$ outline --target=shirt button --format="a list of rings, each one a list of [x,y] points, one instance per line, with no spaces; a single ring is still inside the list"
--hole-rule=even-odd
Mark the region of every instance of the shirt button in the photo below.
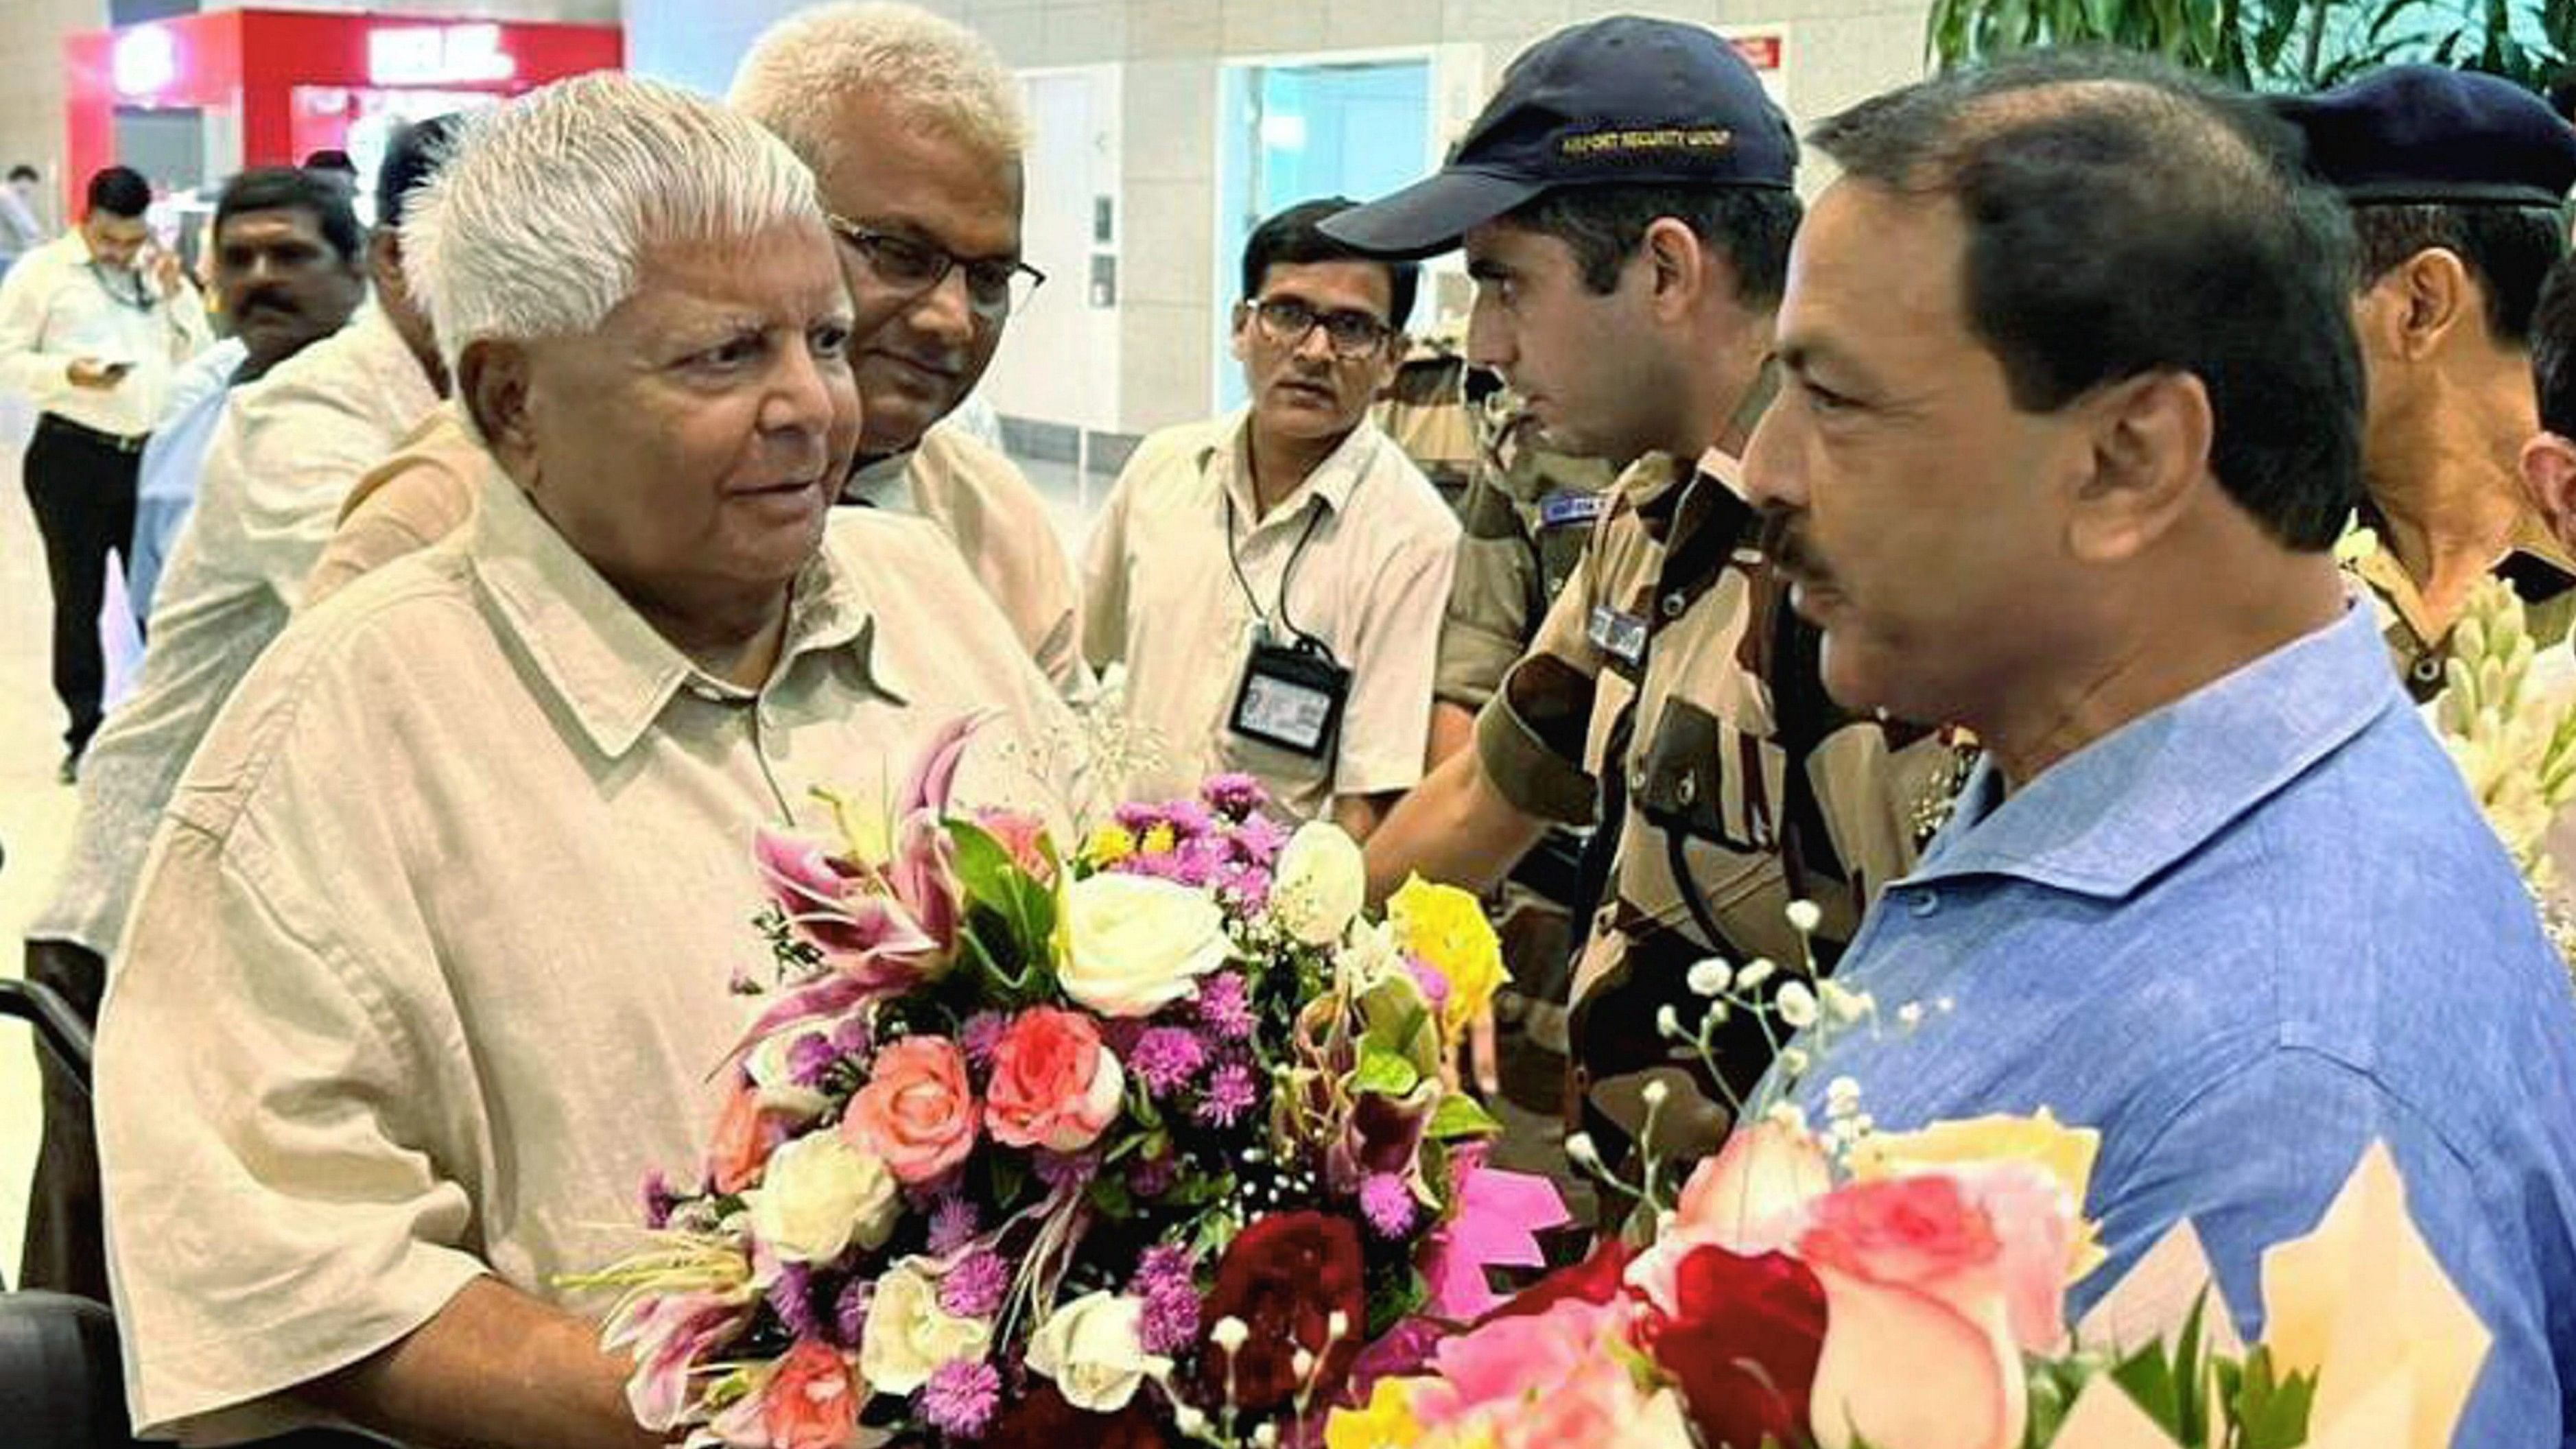
[[[722,692],[710,683],[699,681],[690,683],[686,691],[699,700],[711,703],[721,702],[723,697]]]
[[[2430,684],[2437,682],[2443,677],[2444,665],[2442,660],[2432,655],[2427,655],[2417,659],[2411,667],[2410,673],[2419,683]]]
[[[1661,603],[1661,610],[1666,619],[1678,619],[1684,612],[1689,602],[1683,593],[1676,591],[1663,596]]]
[[[1939,904],[1937,892],[1928,888],[1914,892],[1908,903],[1911,914],[1918,918],[1926,918],[1936,914]]]

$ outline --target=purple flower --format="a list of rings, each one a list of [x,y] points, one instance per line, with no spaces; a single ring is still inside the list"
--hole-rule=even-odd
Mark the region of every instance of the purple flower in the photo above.
[[[1213,776],[1201,786],[1201,798],[1221,814],[1238,821],[1250,816],[1268,802],[1267,793],[1256,777],[1249,774],[1237,772]]]
[[[844,1056],[864,1056],[871,1053],[874,1045],[872,1026],[868,1014],[863,1011],[850,1014],[837,1023],[830,1034],[830,1043],[835,1052]]]
[[[1179,1289],[1150,1292],[1144,1295],[1140,1339],[1146,1351],[1153,1354],[1178,1357],[1195,1345],[1199,1335],[1202,1309],[1195,1290],[1185,1285]]]
[[[967,1254],[940,1283],[940,1300],[943,1311],[958,1317],[986,1318],[998,1311],[1008,1291],[1011,1279],[1010,1267],[1000,1255],[987,1249]]]
[[[959,1027],[958,1042],[970,1065],[980,1069],[989,1067],[996,1047],[1008,1024],[1006,1017],[999,1011],[983,1011],[968,1017]]]
[[[917,1404],[924,1419],[938,1432],[961,1439],[981,1438],[998,1410],[1001,1382],[998,1372],[985,1361],[954,1360],[935,1370],[918,1395]]]
[[[813,1273],[808,1265],[797,1263],[781,1264],[779,1275],[767,1291],[767,1300],[785,1327],[799,1338],[823,1336],[823,1328],[813,1298]]]
[[[1249,1039],[1258,1023],[1250,1003],[1247,984],[1239,972],[1219,972],[1201,982],[1196,1000],[1196,1011],[1201,1022],[1220,1040],[1237,1042]]]
[[[1034,1169],[1039,1180],[1051,1189],[1062,1191],[1078,1188],[1088,1184],[1097,1173],[1099,1162],[1097,1154],[1089,1152],[1067,1154],[1041,1150],[1035,1154]]]
[[[1415,956],[1407,955],[1405,961],[1410,973],[1423,995],[1428,1008],[1436,1015],[1443,1009],[1451,993],[1451,984],[1445,973],[1435,966]]]
[[[1165,818],[1182,841],[1191,841],[1214,834],[1217,829],[1217,822],[1207,807],[1197,800],[1182,799],[1172,802],[1166,809]]]
[[[1159,1026],[1145,1030],[1124,1058],[1127,1068],[1135,1073],[1155,1097],[1166,1097],[1189,1083],[1206,1064],[1207,1050],[1197,1034],[1185,1027]]]
[[[682,1195],[674,1190],[662,1170],[656,1169],[647,1174],[642,1190],[647,1227],[657,1231],[667,1227],[672,1215],[682,1200]]]
[[[1188,1249],[1176,1244],[1157,1244],[1141,1253],[1132,1286],[1138,1297],[1149,1298],[1161,1293],[1194,1293],[1195,1259]]]
[[[1195,888],[1204,888],[1215,882],[1230,863],[1231,848],[1225,840],[1215,837],[1204,837],[1183,842],[1174,853],[1173,877],[1178,883]]]
[[[834,1342],[843,1347],[855,1347],[862,1342],[865,1323],[872,1298],[873,1284],[869,1279],[853,1278],[842,1289],[834,1306]]]
[[[961,1196],[952,1195],[940,1199],[930,1214],[927,1248],[933,1255],[944,1256],[957,1251],[974,1238],[980,1230],[979,1214],[973,1202]]]
[[[1244,821],[1237,829],[1235,836],[1237,846],[1251,863],[1266,867],[1274,864],[1290,837],[1290,832],[1284,825],[1267,817],[1254,817]]]
[[[1149,804],[1130,802],[1118,806],[1114,813],[1115,820],[1122,827],[1140,837],[1156,825],[1165,823],[1165,812],[1159,807]]]
[[[1210,1077],[1194,1115],[1205,1125],[1221,1128],[1233,1128],[1256,1104],[1258,1096],[1256,1083],[1250,1065],[1240,1060],[1230,1060],[1217,1067]]]
[[[1217,890],[1234,908],[1239,917],[1248,918],[1257,916],[1267,907],[1272,878],[1264,867],[1230,864],[1219,871],[1214,883]]]
[[[807,1033],[798,1037],[789,1047],[788,1066],[790,1077],[796,1086],[819,1089],[827,1072],[840,1058],[841,1054],[832,1041],[822,1035]]]
[[[1362,1183],[1359,1200],[1363,1216],[1371,1228],[1383,1239],[1400,1242],[1414,1227],[1417,1205],[1412,1193],[1401,1177],[1391,1173],[1372,1173]]]

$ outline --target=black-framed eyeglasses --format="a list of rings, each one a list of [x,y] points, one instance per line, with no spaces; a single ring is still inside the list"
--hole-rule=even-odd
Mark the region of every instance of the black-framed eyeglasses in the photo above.
[[[876,278],[890,287],[917,296],[939,286],[953,269],[963,272],[971,312],[986,321],[999,321],[1024,308],[1046,279],[1044,273],[1022,261],[993,258],[967,259],[919,240],[862,226],[836,217],[829,222],[835,235],[861,255]]]
[[[1321,311],[1296,298],[1283,297],[1255,300],[1247,304],[1262,333],[1273,343],[1289,350],[1301,346],[1315,327],[1323,327],[1334,353],[1346,359],[1362,358],[1383,347],[1397,329],[1368,313],[1354,310]]]

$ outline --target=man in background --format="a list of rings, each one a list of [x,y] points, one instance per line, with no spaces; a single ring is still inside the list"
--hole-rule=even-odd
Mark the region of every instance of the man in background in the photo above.
[[[256,381],[285,359],[343,327],[366,295],[366,243],[348,194],[336,184],[305,170],[279,167],[246,170],[223,188],[213,217],[211,271],[217,314],[228,321],[231,335],[194,359],[174,386],[168,411],[142,456],[135,531],[128,566],[127,595],[139,631],[146,624],[161,572],[195,501],[203,459],[230,389]]]
[[[163,415],[177,369],[211,340],[201,300],[183,276],[176,255],[154,245],[144,217],[153,200],[142,175],[114,165],[90,178],[81,225],[31,252],[0,281],[0,386],[31,396],[40,412],[24,461],[25,482],[44,544],[53,606],[51,678],[67,718],[61,778],[68,784],[102,719],[105,663],[99,628],[111,554],[123,554],[133,534],[141,453],[152,428]]]
[[[35,192],[40,179],[34,168],[19,163],[9,169],[6,187],[0,187],[0,279],[23,256],[44,242],[44,227],[35,205]]]
[[[1207,775],[1237,770],[1259,777],[1282,808],[1303,819],[1331,818],[1362,840],[1425,768],[1437,635],[1455,564],[1458,526],[1432,485],[1368,417],[1368,407],[1400,359],[1419,274],[1414,264],[1370,258],[1325,234],[1318,224],[1352,205],[1340,199],[1303,203],[1259,224],[1245,246],[1233,344],[1251,400],[1243,412],[1165,430],[1145,439],[1120,475],[1085,550],[1084,647],[1093,667],[1126,666],[1130,712],[1156,735],[1162,764],[1142,793],[1184,793]]]
[[[2414,698],[2427,701],[2442,689],[2449,636],[2472,587],[2491,574],[2505,579],[2526,602],[2534,634],[2544,645],[2564,640],[2576,618],[2576,559],[2552,537],[2520,487],[2518,456],[2535,428],[2530,327],[2542,282],[2568,245],[2561,207],[2576,176],[2576,132],[2538,98],[2507,80],[2430,65],[2398,65],[2316,97],[2282,99],[2276,109],[2305,135],[2310,168],[2349,205],[2359,246],[2353,313],[2369,385],[2360,518],[2378,544],[2351,565],[2373,596],[2395,664]]]
[[[426,345],[432,330],[402,278],[400,228],[380,226],[370,246],[374,299],[343,329],[280,363],[267,376],[232,393],[205,456],[198,507],[170,560],[135,696],[110,719],[84,778],[70,856],[53,898],[29,928],[28,972],[94,1017],[153,834],[188,762],[243,676],[288,620],[351,486],[429,415],[446,389],[446,371]],[[50,1080],[27,1255],[48,1254],[74,1292],[105,1292],[96,1205],[96,1153],[85,1099],[67,1083]],[[379,215],[396,216],[441,164],[459,123],[451,116],[412,127],[394,140],[379,178]]]
[[[1027,303],[1044,277],[1021,260],[1027,129],[1016,79],[979,35],[911,5],[838,3],[799,11],[766,31],[741,62],[730,101],[786,141],[814,171],[841,245],[857,316],[849,351],[858,376],[866,435],[845,500],[928,517],[950,536],[1048,676],[1068,691],[1084,682],[1072,571],[1039,495],[1000,451],[943,422],[959,409],[989,366],[1012,314]]]

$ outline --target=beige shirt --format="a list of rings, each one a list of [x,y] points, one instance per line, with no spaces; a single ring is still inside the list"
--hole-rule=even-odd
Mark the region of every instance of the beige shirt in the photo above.
[[[397,559],[430,547],[469,521],[490,457],[467,430],[453,403],[439,407],[401,441],[398,451],[362,476],[343,500],[334,530],[305,585],[305,607],[312,607],[358,578]]]
[[[0,282],[0,389],[27,394],[39,409],[95,430],[129,438],[148,434],[164,416],[177,367],[212,340],[198,292],[183,283],[175,297],[163,298],[149,279],[135,272],[94,266],[86,237],[75,228],[19,258]],[[68,381],[68,364],[82,358],[134,364],[112,389],[81,388]]]
[[[1428,480],[1373,423],[1364,421],[1287,499],[1256,521],[1245,443],[1246,413],[1171,429],[1147,438],[1123,470],[1086,549],[1084,650],[1095,668],[1124,663],[1128,709],[1158,740],[1160,761],[1142,794],[1186,793],[1208,774],[1243,770],[1260,778],[1285,810],[1310,819],[1328,813],[1333,797],[1404,790],[1423,774],[1440,627],[1456,564],[1460,527]],[[1331,758],[1316,759],[1234,733],[1230,721],[1257,625],[1283,644],[1296,631],[1321,640],[1354,679]]]
[[[233,393],[206,453],[198,503],[172,554],[156,595],[145,656],[135,693],[110,714],[83,761],[74,845],[54,898],[29,930],[33,938],[68,940],[112,956],[125,922],[137,874],[165,803],[226,699],[289,618],[352,482],[382,460],[439,401],[432,382],[384,316],[370,305],[346,327]]]
[[[935,529],[889,517],[839,529],[800,578],[779,666],[756,694],[706,677],[614,593],[495,468],[469,528],[301,615],[253,670],[193,764],[155,848],[100,1031],[97,1101],[113,1264],[133,1415],[147,1435],[270,1432],[292,1412],[271,1394],[363,1357],[417,1327],[480,1273],[574,1308],[557,1275],[597,1268],[641,1246],[639,1185],[656,1169],[684,1178],[702,1164],[718,1109],[716,1069],[749,1017],[728,979],[765,961],[752,831],[791,808],[806,828],[822,828],[814,787],[869,805],[894,792],[926,737],[961,712],[996,712],[966,760],[961,803],[1048,802],[1028,762],[1069,726],[1063,706]]]
[[[928,519],[949,535],[969,567],[1001,609],[1033,658],[1062,692],[1074,693],[1087,683],[1078,636],[1077,598],[1073,574],[1042,498],[1008,457],[956,425],[944,422],[931,428],[915,450],[870,464],[853,478],[848,497]]]

